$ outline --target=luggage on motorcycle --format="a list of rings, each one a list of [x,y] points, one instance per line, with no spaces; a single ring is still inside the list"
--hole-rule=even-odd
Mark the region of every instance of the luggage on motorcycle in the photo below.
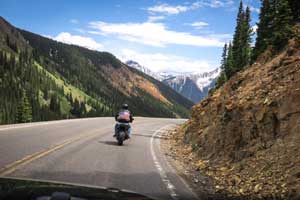
[[[130,112],[126,110],[124,111],[119,112],[117,119],[119,122],[119,120],[122,121],[128,121],[129,123],[130,119]]]

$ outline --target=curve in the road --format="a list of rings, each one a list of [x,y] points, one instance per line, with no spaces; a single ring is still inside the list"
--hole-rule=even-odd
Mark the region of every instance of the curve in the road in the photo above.
[[[97,118],[99,119],[76,120],[77,124],[70,120],[55,122],[0,127],[0,154],[3,155],[0,161],[0,176],[6,176],[30,178],[35,179],[60,181],[109,187],[113,187],[137,192],[148,196],[152,196],[161,199],[196,199],[190,190],[179,177],[174,170],[171,169],[159,148],[159,138],[162,131],[170,126],[183,123],[183,120],[144,118],[137,118],[133,126],[133,135],[131,140],[125,142],[125,145],[121,147],[116,145],[116,141],[112,136],[114,122],[113,118]]]

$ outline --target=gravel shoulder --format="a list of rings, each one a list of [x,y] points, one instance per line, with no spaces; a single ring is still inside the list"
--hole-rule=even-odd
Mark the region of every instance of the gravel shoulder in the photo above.
[[[230,196],[222,191],[217,190],[215,186],[214,181],[211,177],[207,176],[199,167],[195,166],[195,163],[198,159],[195,154],[191,153],[191,149],[188,145],[184,145],[179,139],[181,138],[178,132],[178,127],[169,130],[162,134],[161,147],[162,151],[165,155],[167,160],[176,171],[179,176],[186,182],[194,193],[202,200],[217,200],[236,199],[240,198]]]

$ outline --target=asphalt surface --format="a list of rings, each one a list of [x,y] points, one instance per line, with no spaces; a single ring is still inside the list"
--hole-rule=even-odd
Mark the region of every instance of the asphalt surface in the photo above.
[[[124,146],[118,146],[115,139],[112,137],[114,124],[113,118],[90,118],[92,119],[67,120],[16,125],[0,126],[0,176],[60,181],[72,183],[86,184],[106,187],[110,187],[129,190],[159,199],[196,199],[194,194],[167,161],[159,146],[160,139],[159,135],[166,129],[184,122],[184,120],[172,119],[148,118],[137,118],[132,125],[132,136],[130,140],[125,141]]]

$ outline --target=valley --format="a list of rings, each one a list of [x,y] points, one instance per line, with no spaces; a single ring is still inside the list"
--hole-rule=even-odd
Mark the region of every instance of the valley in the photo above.
[[[9,63],[11,71],[2,68],[1,74],[2,80],[5,84],[1,84],[1,123],[10,123],[83,117],[104,116],[112,116],[118,111],[121,105],[125,102],[129,104],[133,113],[140,116],[167,117],[188,117],[189,108],[194,104],[160,82],[145,74],[141,73],[129,68],[110,53],[94,51],[80,47],[61,43],[24,30],[17,29],[8,23],[5,19],[0,18],[1,54],[1,61],[5,66]],[[25,109],[29,109],[25,116],[20,116]],[[5,91],[15,94],[13,95],[7,95]]]

